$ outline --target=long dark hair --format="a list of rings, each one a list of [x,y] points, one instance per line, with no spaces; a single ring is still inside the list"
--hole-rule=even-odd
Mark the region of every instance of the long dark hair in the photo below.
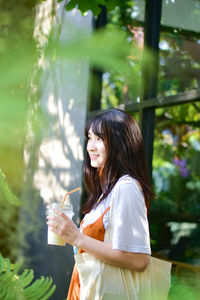
[[[147,166],[142,137],[138,124],[131,115],[119,109],[112,109],[99,113],[88,121],[85,128],[85,135],[88,140],[88,134],[90,127],[94,134],[103,140],[107,153],[105,161],[102,167],[98,169],[91,166],[90,163],[90,158],[87,152],[86,154],[84,168],[84,179],[85,187],[89,197],[85,204],[83,205],[82,210],[84,214],[88,212],[96,205],[102,201],[109,194],[119,178],[123,175],[127,174],[136,179],[141,185],[145,198],[146,206],[149,207],[149,201],[153,193],[150,187]]]

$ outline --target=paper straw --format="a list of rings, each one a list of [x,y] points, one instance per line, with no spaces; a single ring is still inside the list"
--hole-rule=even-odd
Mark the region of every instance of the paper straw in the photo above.
[[[63,208],[65,200],[66,200],[67,196],[79,190],[81,188],[79,187],[77,188],[76,188],[66,193],[65,197],[63,199],[61,204],[61,208]]]

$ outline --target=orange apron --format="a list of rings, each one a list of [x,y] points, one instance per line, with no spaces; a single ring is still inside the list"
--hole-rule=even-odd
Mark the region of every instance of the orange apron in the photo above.
[[[109,206],[104,212],[102,216],[101,216],[93,223],[86,226],[83,230],[83,232],[84,234],[100,241],[104,241],[105,230],[104,227],[103,222],[103,218],[106,213],[110,208]],[[75,264],[73,271],[70,284],[68,293],[67,298],[67,300],[79,300],[80,298],[80,286],[78,270],[77,269]],[[79,249],[78,253],[82,253],[85,252],[81,249]],[[83,220],[81,223],[82,224]]]

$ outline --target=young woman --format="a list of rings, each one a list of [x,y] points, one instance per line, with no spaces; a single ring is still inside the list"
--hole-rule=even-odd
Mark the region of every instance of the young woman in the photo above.
[[[111,265],[128,269],[140,272],[144,271],[149,262],[151,252],[147,212],[150,198],[153,194],[149,184],[148,175],[145,158],[143,145],[142,136],[137,123],[128,113],[118,109],[111,109],[98,114],[89,121],[86,126],[85,133],[87,141],[87,150],[84,168],[84,177],[85,187],[88,194],[88,198],[82,210],[85,216],[80,225],[80,229],[78,229],[74,222],[63,214],[58,212],[56,217],[50,219],[48,224],[52,230],[68,243],[79,248],[79,253],[86,251],[100,260]],[[78,271],[75,264],[67,299],[76,300],[80,299],[80,288]],[[111,243],[104,242],[104,236],[106,231],[109,227],[109,211],[112,200],[114,203],[114,217],[112,241]]]

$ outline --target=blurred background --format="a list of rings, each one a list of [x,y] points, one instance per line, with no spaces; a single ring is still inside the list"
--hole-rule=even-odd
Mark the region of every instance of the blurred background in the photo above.
[[[168,300],[199,300],[200,293],[200,125],[200,0],[163,0],[111,1],[95,0],[91,6],[90,1],[73,0],[68,1],[44,0],[19,0],[5,1],[1,0],[0,5],[0,182],[0,252],[12,262],[22,260],[22,268],[32,268],[36,279],[43,275],[52,277],[57,289],[49,298],[59,300],[65,299],[74,262],[72,246],[67,245],[63,247],[47,245],[46,207],[51,201],[60,202],[68,190],[81,186],[81,192],[74,193],[69,199],[75,212],[74,220],[78,226],[82,217],[80,209],[87,196],[82,183],[82,166],[85,148],[84,133],[84,125],[88,117],[99,111],[113,107],[118,107],[131,113],[139,123],[143,134],[149,168],[149,173],[156,196],[152,201],[149,216],[152,252],[154,256],[172,261],[172,284]]]

